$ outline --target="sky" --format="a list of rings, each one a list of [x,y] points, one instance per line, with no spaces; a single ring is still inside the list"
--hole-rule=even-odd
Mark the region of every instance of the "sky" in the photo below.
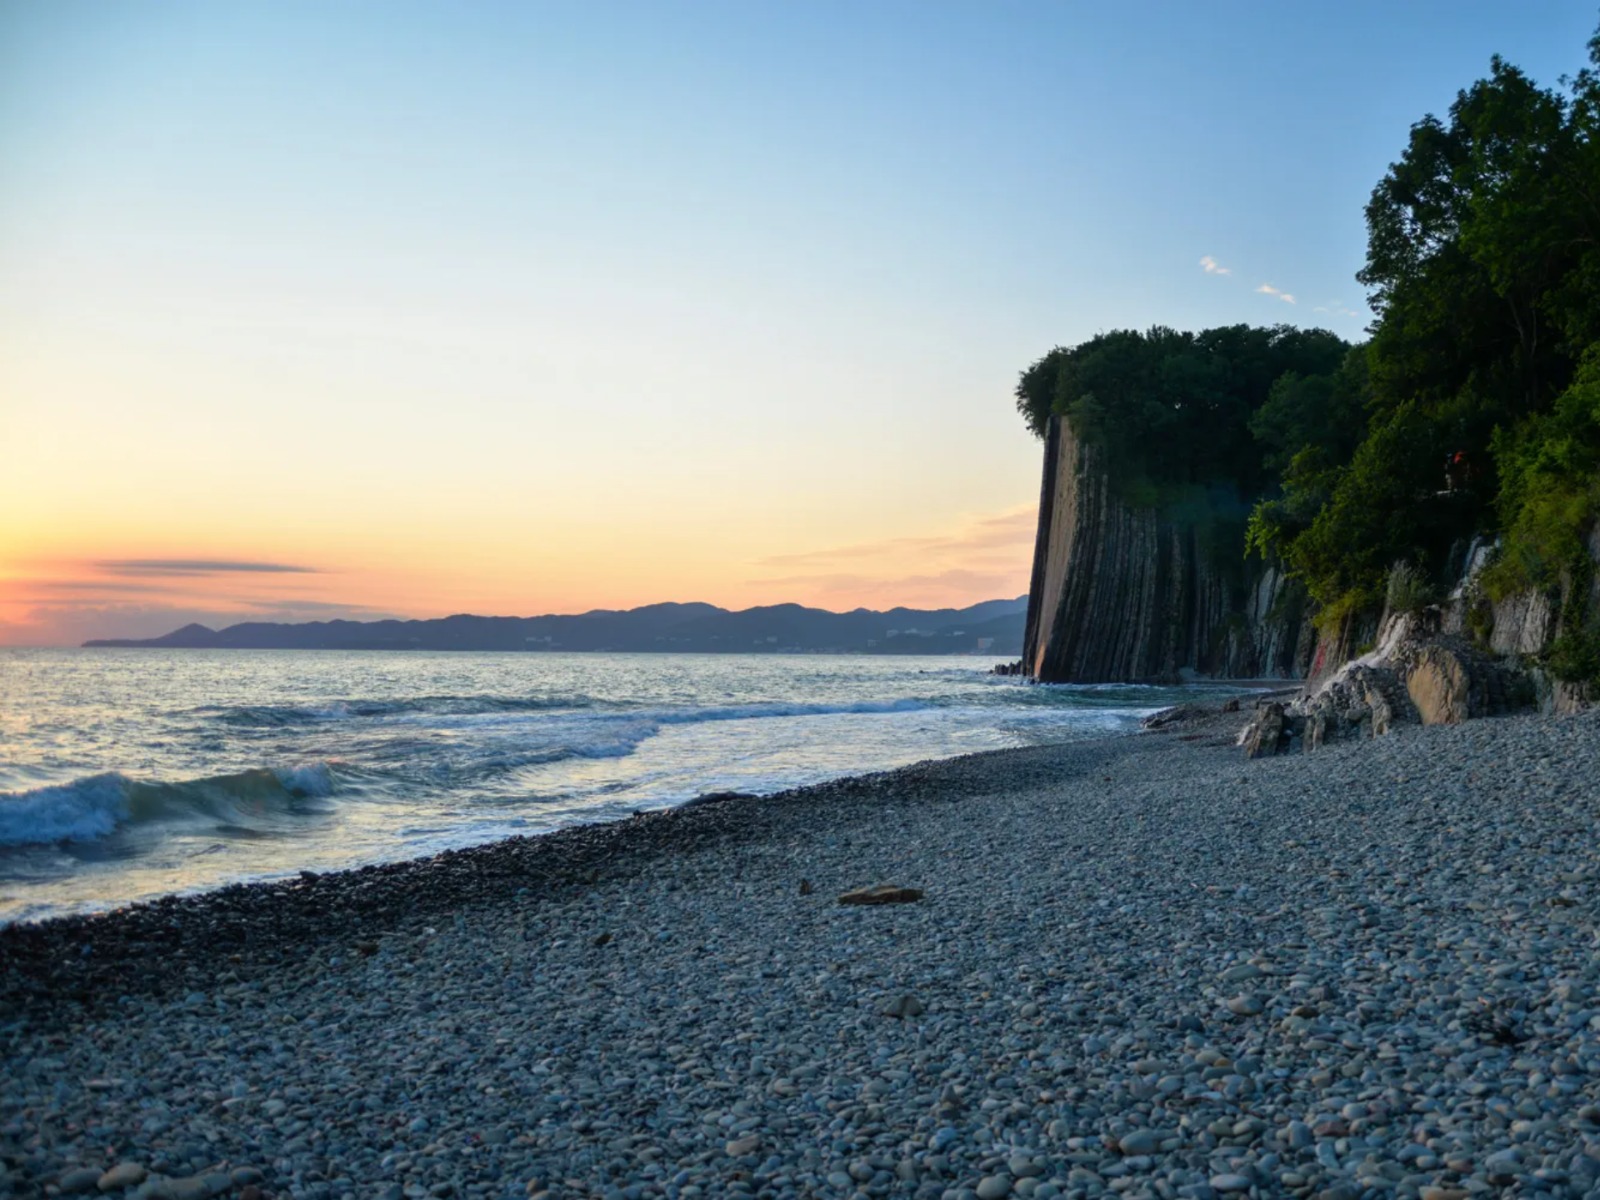
[[[0,14],[0,644],[71,644],[88,637],[155,635],[187,622],[576,612],[671,600],[831,607],[952,606],[1026,592],[1041,452],[1012,407],[1016,375],[1050,348],[1115,328],[1291,322],[1359,339],[1371,316],[1354,276],[1364,260],[1363,204],[1421,115],[1440,112],[1500,54],[1548,85],[1582,67],[1600,7],[1559,0],[1416,2],[899,2],[493,3],[4,0]]]

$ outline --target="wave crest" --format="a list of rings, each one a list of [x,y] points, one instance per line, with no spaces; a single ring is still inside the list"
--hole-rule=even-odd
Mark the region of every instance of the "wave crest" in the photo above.
[[[589,707],[592,702],[582,697],[521,697],[490,695],[432,696],[390,700],[368,699],[337,700],[319,704],[280,704],[225,706],[206,706],[193,710],[195,714],[227,724],[247,726],[279,726],[414,714],[452,716],[541,711]]]
[[[258,768],[236,773],[174,783],[137,781],[121,773],[110,772],[20,792],[0,793],[0,847],[97,841],[127,826],[160,821],[206,820],[255,830],[319,811],[313,802],[334,794],[340,785],[333,765],[319,762],[284,768]]]

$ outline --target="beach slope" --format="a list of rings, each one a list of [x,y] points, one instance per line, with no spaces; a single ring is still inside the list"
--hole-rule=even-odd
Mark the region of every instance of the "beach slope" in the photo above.
[[[733,799],[406,864],[224,892],[103,917],[0,932],[0,1193],[99,1185],[106,1169],[112,1194],[350,1196],[955,1196],[1459,1195],[1520,1190],[1581,1197],[1600,1185],[1600,961],[1595,957],[1600,876],[1600,714],[1486,720],[1250,763],[1231,743],[1241,716],[1177,725],[1166,732],[947,760],[756,801]],[[840,894],[883,883],[922,891],[908,904],[840,905]]]

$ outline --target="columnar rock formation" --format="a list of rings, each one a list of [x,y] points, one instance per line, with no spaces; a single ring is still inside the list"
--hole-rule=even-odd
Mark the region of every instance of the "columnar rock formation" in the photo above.
[[[1042,683],[1172,680],[1187,672],[1234,678],[1304,676],[1314,641],[1299,595],[1271,568],[1243,562],[1242,537],[1208,537],[1204,520],[1176,518],[1153,507],[1133,506],[1121,499],[1096,447],[1081,442],[1059,416],[1047,426],[1041,499],[1024,650],[1024,669]]]

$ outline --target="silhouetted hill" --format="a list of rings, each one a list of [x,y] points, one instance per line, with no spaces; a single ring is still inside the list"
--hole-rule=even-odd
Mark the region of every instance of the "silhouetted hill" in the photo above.
[[[595,610],[581,614],[528,617],[486,617],[463,614],[430,620],[332,621],[293,623],[246,622],[218,630],[194,623],[152,639],[95,639],[84,644],[91,647],[201,648],[213,649],[307,649],[700,652],[985,653],[1008,656],[1020,655],[1027,598],[988,601],[963,609],[918,610],[897,608],[884,612],[860,609],[841,614],[790,603],[733,611],[702,603],[657,604],[627,611]]]

